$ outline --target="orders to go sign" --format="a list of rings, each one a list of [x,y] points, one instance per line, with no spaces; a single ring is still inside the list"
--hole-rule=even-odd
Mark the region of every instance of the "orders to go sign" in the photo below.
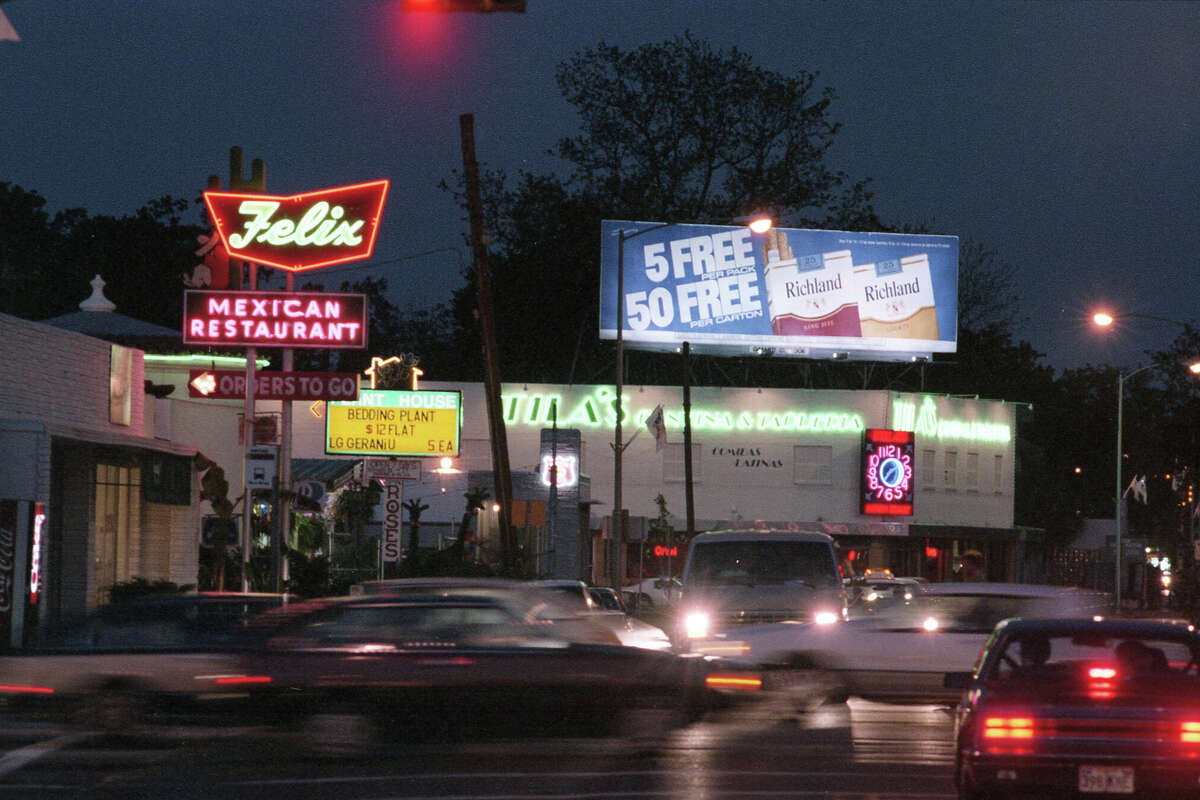
[[[262,400],[352,400],[359,396],[359,375],[352,373],[343,373],[259,371],[255,373],[255,399]],[[246,376],[245,371],[192,369],[189,373],[189,396],[193,398],[224,399],[243,399],[246,392]]]

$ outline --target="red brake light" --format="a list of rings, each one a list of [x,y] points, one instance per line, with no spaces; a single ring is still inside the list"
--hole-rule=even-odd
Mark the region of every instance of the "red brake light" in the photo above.
[[[1116,678],[1117,672],[1114,668],[1108,667],[1093,667],[1088,670],[1088,678],[1106,680]]]
[[[1034,735],[1034,722],[1032,718],[1026,717],[989,717],[984,719],[984,729],[983,734],[984,738],[997,739],[1031,739]]]
[[[223,676],[215,679],[216,684],[225,686],[234,685],[259,684],[263,684],[272,683],[272,677],[263,675],[252,676],[246,675],[244,676]]]
[[[54,694],[54,689],[49,687],[22,685],[14,685],[0,684],[0,692],[23,694]]]
[[[1200,742],[1200,721],[1184,721],[1180,723],[1180,741],[1187,743],[1196,743]]]
[[[984,717],[981,728],[981,744],[988,753],[1023,754],[1031,752],[1030,746],[1038,733],[1034,718],[1021,716],[1022,717]]]
[[[741,691],[758,691],[762,686],[762,679],[758,675],[746,673],[714,673],[706,676],[706,685],[709,689]]]

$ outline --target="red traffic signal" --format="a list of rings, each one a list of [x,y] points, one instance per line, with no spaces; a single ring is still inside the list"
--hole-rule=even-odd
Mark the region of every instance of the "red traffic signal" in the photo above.
[[[511,12],[525,12],[526,0],[402,0],[402,7],[404,11],[447,12],[472,12],[481,13],[506,11]]]

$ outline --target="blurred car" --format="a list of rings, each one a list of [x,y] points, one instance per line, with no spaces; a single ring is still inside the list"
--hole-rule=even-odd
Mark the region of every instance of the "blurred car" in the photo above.
[[[659,627],[633,616],[615,590],[610,587],[589,587],[588,590],[597,606],[595,613],[607,618],[624,645],[656,650],[671,650],[672,643],[666,631]]]
[[[103,606],[79,622],[47,633],[31,648],[0,652],[0,696],[13,711],[54,711],[87,726],[110,728],[124,726],[173,711],[189,712],[218,710],[245,696],[245,688],[254,678],[241,672],[240,652],[247,648],[253,635],[250,623],[259,615],[287,604],[290,598],[283,594],[187,593],[149,596]]]
[[[625,607],[621,599],[611,587],[590,587],[582,581],[561,579],[531,581],[531,585],[557,593],[568,605],[588,614],[589,618],[612,631],[623,645],[658,650],[671,650],[671,640],[663,629],[632,616]]]
[[[260,709],[287,724],[301,725],[331,713],[368,720],[369,737],[406,733],[423,737],[601,732],[645,736],[663,733],[696,717],[718,699],[716,692],[742,687],[715,661],[596,642],[591,625],[578,626],[579,610],[566,607],[550,592],[525,582],[447,583],[395,581],[391,593],[319,600],[290,607],[262,644],[247,653],[246,670],[271,678],[255,690]]]
[[[911,604],[916,594],[923,590],[917,579],[888,577],[874,578],[868,576],[853,579],[847,592],[849,615],[853,617],[876,613],[895,605]]]
[[[778,624],[731,631],[720,651],[728,657],[772,667],[778,674],[766,676],[769,685],[789,686],[796,672],[809,672],[803,685],[830,700],[842,700],[851,695],[877,701],[900,703],[956,703],[961,693],[943,686],[945,672],[970,669],[997,623],[1008,616],[1074,617],[1108,613],[1111,603],[1108,594],[1069,587],[995,583],[934,583],[923,585],[908,605],[898,605],[836,625]],[[815,672],[821,680],[812,681]]]
[[[682,594],[683,583],[677,578],[666,576],[662,576],[654,578],[648,578],[636,583],[623,586],[621,592],[627,606],[638,605],[643,608],[668,607],[678,603]]]
[[[600,609],[606,611],[619,611],[627,614],[627,610],[619,594],[612,587],[602,587],[592,586],[587,588],[594,604]]]
[[[973,672],[948,673],[944,681],[964,694],[956,715],[956,783],[962,799],[1044,796],[1196,797],[1200,790],[1200,636],[1191,625],[1163,621],[1083,618],[1079,619],[1020,619],[1001,622]]]

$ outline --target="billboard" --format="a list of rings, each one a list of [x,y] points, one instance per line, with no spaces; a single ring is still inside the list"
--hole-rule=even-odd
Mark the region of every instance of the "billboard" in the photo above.
[[[362,389],[357,402],[329,402],[326,406],[326,453],[368,456],[458,456],[462,422],[461,392],[425,390],[412,391]]]
[[[905,360],[956,351],[958,238],[951,236],[776,228],[759,235],[744,227],[605,220],[602,224],[600,318],[600,338],[616,339],[619,266],[623,260],[623,342],[640,349],[673,351],[686,340],[694,351],[725,355],[777,355],[810,358]]]

